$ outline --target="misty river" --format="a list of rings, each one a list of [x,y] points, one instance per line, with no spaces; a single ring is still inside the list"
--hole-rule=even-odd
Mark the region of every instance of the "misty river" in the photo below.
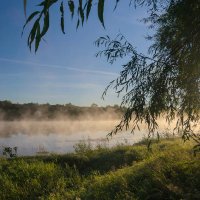
[[[60,153],[65,153],[74,151],[73,146],[81,141],[90,142],[92,146],[101,145],[105,145],[109,147],[114,145],[123,143],[132,144],[142,139],[145,135],[141,132],[135,132],[134,135],[129,132],[131,131],[123,132],[119,133],[108,140],[106,139],[107,134],[117,125],[117,121],[112,120],[102,121],[104,120],[91,121],[93,120],[87,121],[82,120],[80,121],[0,121],[0,155],[2,155],[3,147],[18,147],[18,155],[34,155],[39,152]]]

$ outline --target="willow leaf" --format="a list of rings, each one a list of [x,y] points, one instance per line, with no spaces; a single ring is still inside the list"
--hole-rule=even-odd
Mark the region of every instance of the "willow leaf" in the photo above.
[[[104,4],[105,0],[99,0],[98,3],[98,17],[104,28],[105,28],[104,23],[103,12],[104,14]]]

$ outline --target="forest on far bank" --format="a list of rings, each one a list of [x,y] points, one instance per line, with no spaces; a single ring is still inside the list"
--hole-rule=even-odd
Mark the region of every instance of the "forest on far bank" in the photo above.
[[[125,108],[121,108],[121,107],[117,105],[111,106],[110,105],[103,107],[99,106],[94,103],[90,105],[92,106],[84,107],[76,106],[70,103],[69,103],[62,105],[60,104],[52,105],[48,103],[44,104],[32,103],[26,103],[22,104],[18,103],[13,103],[10,101],[4,100],[6,101],[0,101],[0,120],[12,121],[17,120],[65,120],[69,119],[74,120],[107,120],[118,119],[121,117],[125,110]]]

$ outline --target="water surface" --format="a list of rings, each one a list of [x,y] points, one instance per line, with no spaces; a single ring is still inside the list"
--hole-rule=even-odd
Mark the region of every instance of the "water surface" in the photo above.
[[[104,120],[91,121],[93,120],[87,121],[82,120],[80,121],[12,121],[14,122],[2,121],[0,123],[0,154],[2,154],[3,147],[18,147],[18,155],[33,155],[41,151],[47,151],[51,153],[64,153],[71,152],[75,149],[72,147],[80,141],[84,141],[89,142],[94,146],[99,144],[109,146],[116,144],[125,143],[133,144],[133,143],[138,141],[144,137],[144,134],[141,132],[136,132],[134,135],[124,131],[109,139],[108,142],[106,135],[112,130],[115,125],[117,125],[117,121],[112,120],[102,121]]]

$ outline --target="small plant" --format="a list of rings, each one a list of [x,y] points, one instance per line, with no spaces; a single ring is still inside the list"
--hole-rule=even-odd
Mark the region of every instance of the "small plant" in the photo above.
[[[11,148],[13,147],[4,147],[3,150],[3,155],[7,157],[8,158],[18,157],[17,156],[17,149],[19,148],[15,147]]]
[[[109,143],[108,139],[100,139],[96,141],[95,149],[100,150],[104,149],[108,149],[109,147]]]
[[[92,151],[92,145],[90,140],[88,137],[88,140],[81,140],[73,146],[75,152],[78,153],[87,153]]]
[[[49,153],[45,148],[44,146],[40,145],[39,144],[38,151],[35,153],[38,155],[48,155]]]

